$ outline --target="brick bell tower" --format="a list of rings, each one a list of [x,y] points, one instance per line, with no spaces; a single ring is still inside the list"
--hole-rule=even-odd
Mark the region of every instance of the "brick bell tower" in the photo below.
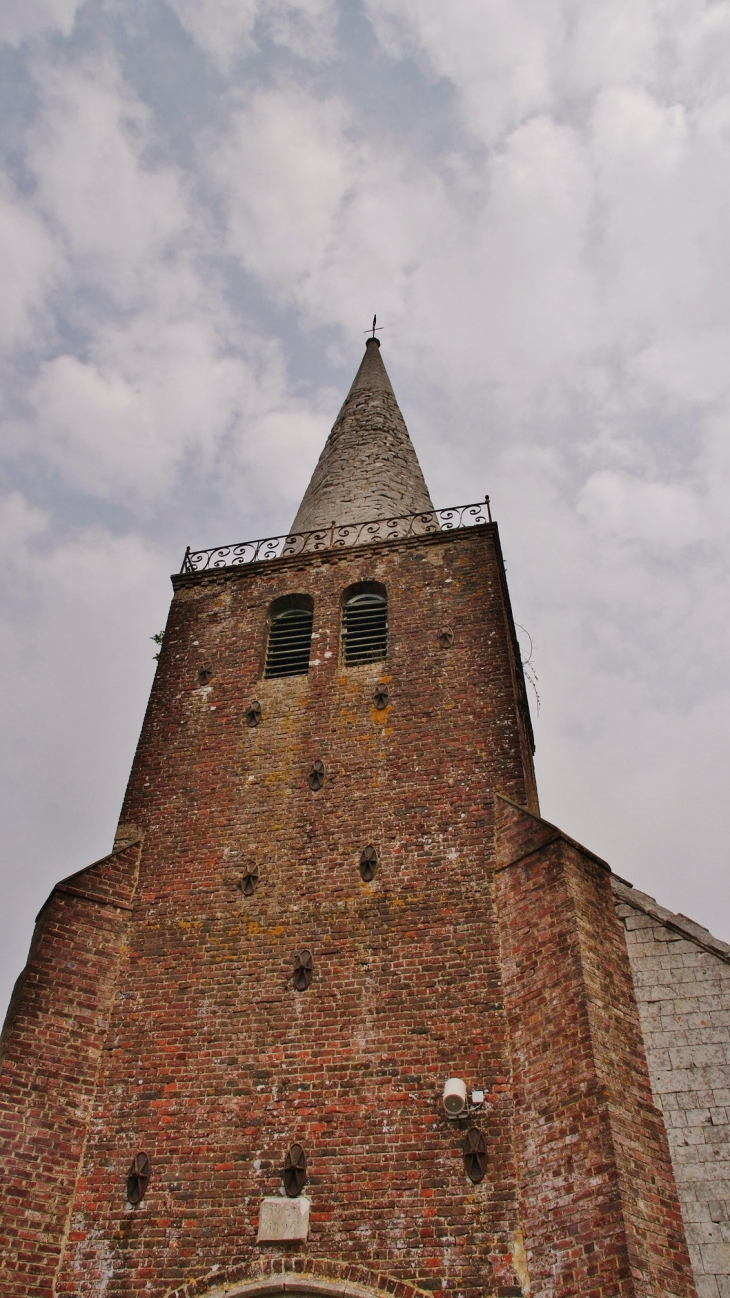
[[[374,336],[328,440],[288,537],[187,555],[179,577],[114,848],[108,857],[57,885],[39,917],[27,966],[17,984],[3,1036],[0,1081],[2,1295],[95,1298],[315,1294],[354,1298],[425,1295],[686,1296],[694,1292],[663,1122],[652,1100],[623,933],[615,916],[607,865],[539,817],[529,716],[496,525],[480,507],[435,511]]]

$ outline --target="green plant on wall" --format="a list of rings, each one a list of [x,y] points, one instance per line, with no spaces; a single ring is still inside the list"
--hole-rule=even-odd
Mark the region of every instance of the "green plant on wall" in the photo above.
[[[161,646],[163,642],[164,638],[164,630],[162,630],[150,637],[150,638],[156,645]],[[159,661],[160,653],[159,651],[153,656],[155,661]]]

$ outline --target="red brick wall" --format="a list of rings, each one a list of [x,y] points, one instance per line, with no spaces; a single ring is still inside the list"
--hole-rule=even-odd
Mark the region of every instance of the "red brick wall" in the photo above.
[[[529,1293],[522,1231],[534,1266],[532,1293],[602,1295],[660,1291],[631,1287],[638,1258],[653,1285],[675,1200],[645,1114],[608,1115],[602,1079],[615,1027],[587,1003],[603,986],[585,951],[592,904],[550,856],[540,879],[526,886],[520,866],[497,875],[501,906],[494,906],[495,790],[536,810],[529,726],[495,527],[488,527],[178,579],[161,658],[124,806],[122,823],[144,833],[144,850],[71,1215],[42,1210],[54,1250],[66,1238],[54,1292],[72,1298],[192,1295],[217,1282],[286,1269],[354,1279],[375,1289],[432,1290],[464,1298]],[[339,653],[341,598],[352,582],[382,581],[390,597],[388,661],[344,670]],[[284,1153],[295,1140],[307,1151],[313,1224],[306,1244],[255,1244],[260,1199],[279,1190]],[[273,598],[307,592],[315,600],[312,663],[308,677],[263,681],[267,610]],[[479,1123],[488,1139],[488,1176],[476,1187],[465,1176],[460,1149],[464,1131],[446,1121],[441,1108],[442,1082],[454,1073],[487,1093]],[[631,1139],[644,1141],[667,1216],[648,1243],[626,1180]],[[126,1169],[137,1151],[147,1152],[153,1169],[146,1197],[136,1208],[125,1202]],[[88,949],[117,953],[121,939],[99,908]],[[294,954],[306,946],[314,954],[314,982],[304,993],[292,986]],[[373,842],[381,860],[373,883],[360,880],[358,855]],[[512,860],[522,826],[506,826],[499,858]],[[306,779],[316,758],[327,766],[325,788],[313,794]],[[261,872],[257,891],[245,898],[236,884],[252,864]],[[676,1236],[677,1294],[689,1294],[680,1242]],[[381,679],[390,686],[389,706],[378,712],[371,695]],[[250,729],[244,715],[253,698],[262,705],[262,725]],[[84,970],[68,980],[74,997],[86,988]],[[108,1004],[111,981],[86,989]],[[447,626],[455,633],[451,648],[440,647],[437,633]],[[19,1278],[6,1292],[24,1298],[29,1290]],[[199,685],[198,670],[212,667],[210,684]],[[28,1255],[43,1256],[36,1237]]]
[[[279,1190],[285,1149],[296,1139],[309,1157],[312,1225],[306,1256],[345,1260],[425,1287],[468,1295],[520,1292],[511,1257],[517,1227],[504,1030],[490,886],[494,787],[524,800],[526,785],[508,628],[492,531],[484,530],[287,561],[179,584],[123,816],[145,830],[145,851],[129,956],[73,1216],[73,1231],[57,1292],[70,1295],[158,1293],[211,1270],[251,1266],[282,1248],[255,1244],[259,1199]],[[280,594],[297,592],[315,597],[313,661],[308,678],[262,681],[267,607]],[[387,662],[343,670],[339,661],[340,600],[351,582],[380,580],[388,589],[390,652]],[[458,1131],[442,1115],[439,1092],[452,1072],[488,1092],[489,1176],[477,1187],[464,1174]],[[135,1211],[124,1202],[125,1169],[137,1149],[147,1151],[154,1170],[147,1197]],[[304,994],[292,989],[293,956],[306,945],[314,955],[314,981]],[[360,851],[372,841],[381,860],[374,883],[363,884],[357,868]],[[235,884],[248,863],[259,865],[262,879],[253,898],[244,898]],[[329,773],[321,793],[311,793],[306,775],[318,757]],[[372,706],[373,687],[381,678],[390,684],[390,705],[381,713]],[[263,723],[251,730],[243,715],[253,697],[261,701]],[[445,624],[455,631],[452,648],[442,649],[436,637]],[[215,672],[209,686],[198,686],[197,669],[208,662]]]
[[[502,952],[504,989],[514,1080],[514,1135],[523,1226],[534,1296],[641,1294],[643,1298],[695,1293],[664,1128],[653,1102],[623,934],[615,917],[608,868],[549,825],[498,798],[496,898]]]
[[[0,1294],[33,1298],[50,1295],[64,1236],[98,1070],[135,880],[140,847],[134,844],[59,884],[39,916],[27,965],[14,991],[0,1044],[0,1144],[3,1170],[0,1179]]]

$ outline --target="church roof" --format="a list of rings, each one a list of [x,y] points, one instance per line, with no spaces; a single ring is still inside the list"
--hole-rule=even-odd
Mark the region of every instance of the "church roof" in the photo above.
[[[712,934],[708,929],[680,913],[674,913],[662,906],[652,897],[635,888],[632,884],[613,874],[611,880],[612,886],[617,904],[621,903],[641,912],[661,926],[683,938],[687,939],[706,951],[721,958],[724,962],[730,964],[730,945]]]
[[[433,509],[431,498],[381,356],[379,339],[372,337],[367,340],[365,354],[346,399],[333,426],[291,528],[292,535],[329,526],[361,522],[382,518],[395,518]]]

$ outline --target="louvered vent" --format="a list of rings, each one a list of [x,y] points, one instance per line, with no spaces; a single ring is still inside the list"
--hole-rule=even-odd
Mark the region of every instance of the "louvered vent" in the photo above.
[[[284,677],[308,673],[313,620],[313,613],[311,609],[299,607],[291,607],[276,615],[271,624],[267,648],[265,674],[267,678]]]
[[[354,596],[347,600],[344,606],[344,625],[343,632],[345,665],[349,666],[384,659],[387,654],[387,604],[385,595],[362,593]]]

